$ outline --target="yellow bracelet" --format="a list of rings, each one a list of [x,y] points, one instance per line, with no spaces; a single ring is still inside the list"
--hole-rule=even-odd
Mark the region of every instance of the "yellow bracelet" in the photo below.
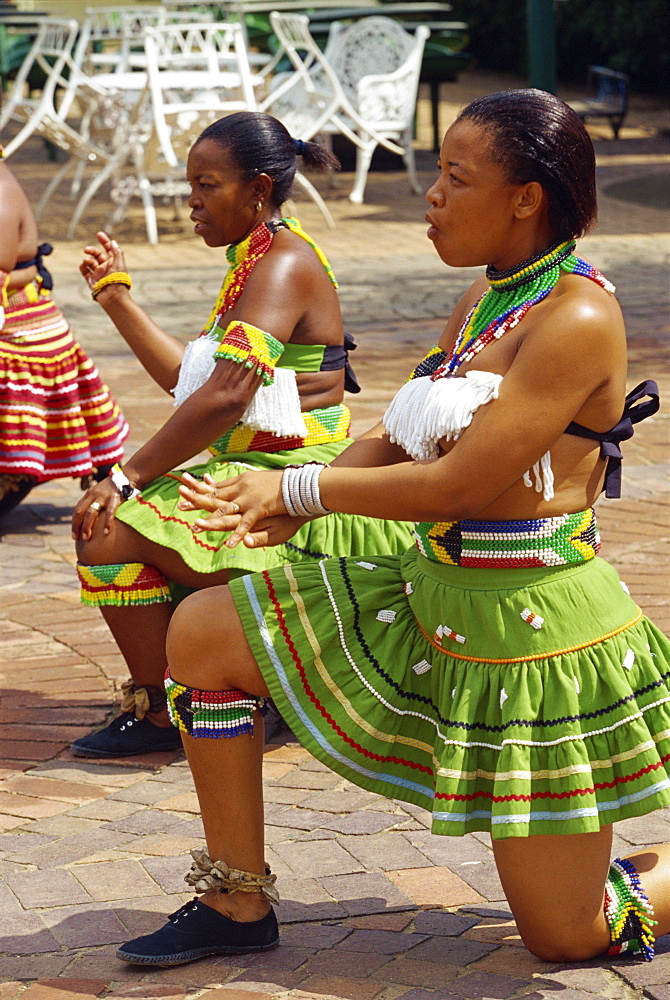
[[[94,285],[91,293],[94,300],[101,290],[106,286],[112,284],[124,284],[128,289],[132,288],[132,280],[129,274],[125,272],[113,272],[98,280]]]

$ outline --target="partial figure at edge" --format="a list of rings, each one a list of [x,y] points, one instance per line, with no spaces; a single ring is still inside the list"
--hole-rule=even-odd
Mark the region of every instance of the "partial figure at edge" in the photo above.
[[[490,831],[495,862],[521,937],[533,954],[553,963],[626,953],[652,959],[655,937],[670,932],[670,845],[643,848],[611,861],[613,823],[670,805],[670,642],[637,607],[612,567],[601,558],[594,504],[605,483],[608,496],[618,495],[619,444],[658,403],[655,383],[644,383],[625,399],[626,343],[623,320],[610,283],[575,251],[575,239],[588,231],[596,215],[594,150],[583,124],[567,104],[540,90],[488,94],[466,107],[444,136],[437,179],[428,192],[428,236],[446,265],[488,267],[459,302],[440,339],[396,395],[382,422],[329,465],[248,475],[213,486],[186,478],[184,504],[211,512],[196,525],[234,531],[229,544],[258,546],[286,539],[286,514],[329,520],[332,511],[416,521],[416,545],[403,554],[290,565],[192,595],[178,607],[169,631],[167,691],[172,718],[181,731],[200,804],[208,849],[197,852],[186,880],[201,896],[180,908],[160,930],[122,945],[118,958],[142,965],[179,964],[204,955],[264,950],[278,943],[275,878],[264,864],[262,781],[264,700],[271,696],[305,747],[330,768],[363,788],[429,808],[437,835]]]

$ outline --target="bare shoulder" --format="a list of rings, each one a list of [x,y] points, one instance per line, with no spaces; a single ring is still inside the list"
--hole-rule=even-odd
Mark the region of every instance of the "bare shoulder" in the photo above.
[[[324,268],[313,246],[304,238],[286,228],[280,228],[275,234],[271,248],[267,255],[269,260],[284,260],[287,265],[306,272],[312,271],[316,274],[323,274]]]
[[[561,340],[580,340],[584,347],[602,353],[616,347],[625,347],[625,330],[622,312],[615,295],[597,282],[576,274],[565,275],[547,302],[547,308],[539,325],[540,329],[546,328],[548,335],[554,335],[560,330]]]

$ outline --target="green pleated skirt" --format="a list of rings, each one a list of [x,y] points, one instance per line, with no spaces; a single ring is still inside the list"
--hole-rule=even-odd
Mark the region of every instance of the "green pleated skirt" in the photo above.
[[[232,581],[232,592],[249,641],[278,708],[307,750],[335,771],[368,790],[425,807],[433,813],[432,832],[449,836],[488,830],[494,838],[589,832],[618,820],[642,815],[670,803],[670,642],[641,613],[608,563],[598,558],[566,568],[476,569],[432,563],[413,548],[400,556],[334,559],[296,565]]]
[[[307,523],[287,542],[274,547],[250,549],[241,544],[232,550],[224,545],[230,533],[204,531],[194,535],[191,530],[192,523],[204,512],[179,510],[179,484],[175,479],[163,476],[148,484],[139,497],[128,501],[117,509],[116,517],[155,543],[176,551],[191,569],[206,574],[228,569],[232,576],[269,569],[306,560],[317,561],[326,557],[344,555],[360,556],[376,552],[395,554],[403,552],[412,541],[412,524],[346,514],[334,513]],[[208,462],[183,469],[200,480],[208,472],[217,482],[254,470],[284,469],[289,464],[313,461],[331,462],[352,442],[348,440],[271,453],[259,452],[244,452],[213,457]]]

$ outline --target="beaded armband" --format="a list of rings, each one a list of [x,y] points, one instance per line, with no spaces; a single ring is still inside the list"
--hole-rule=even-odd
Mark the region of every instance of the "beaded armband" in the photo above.
[[[608,957],[626,953],[642,956],[645,961],[651,961],[654,956],[655,937],[652,928],[655,924],[653,907],[641,886],[638,874],[632,862],[627,859],[616,858],[611,864],[605,889],[604,914],[610,929],[611,945],[607,952]]]
[[[269,334],[249,324],[239,321],[234,321],[229,324],[217,349],[214,353],[214,360],[230,360],[242,364],[248,368],[254,368],[266,386],[273,384],[275,373],[275,366],[284,349],[284,344]]]

